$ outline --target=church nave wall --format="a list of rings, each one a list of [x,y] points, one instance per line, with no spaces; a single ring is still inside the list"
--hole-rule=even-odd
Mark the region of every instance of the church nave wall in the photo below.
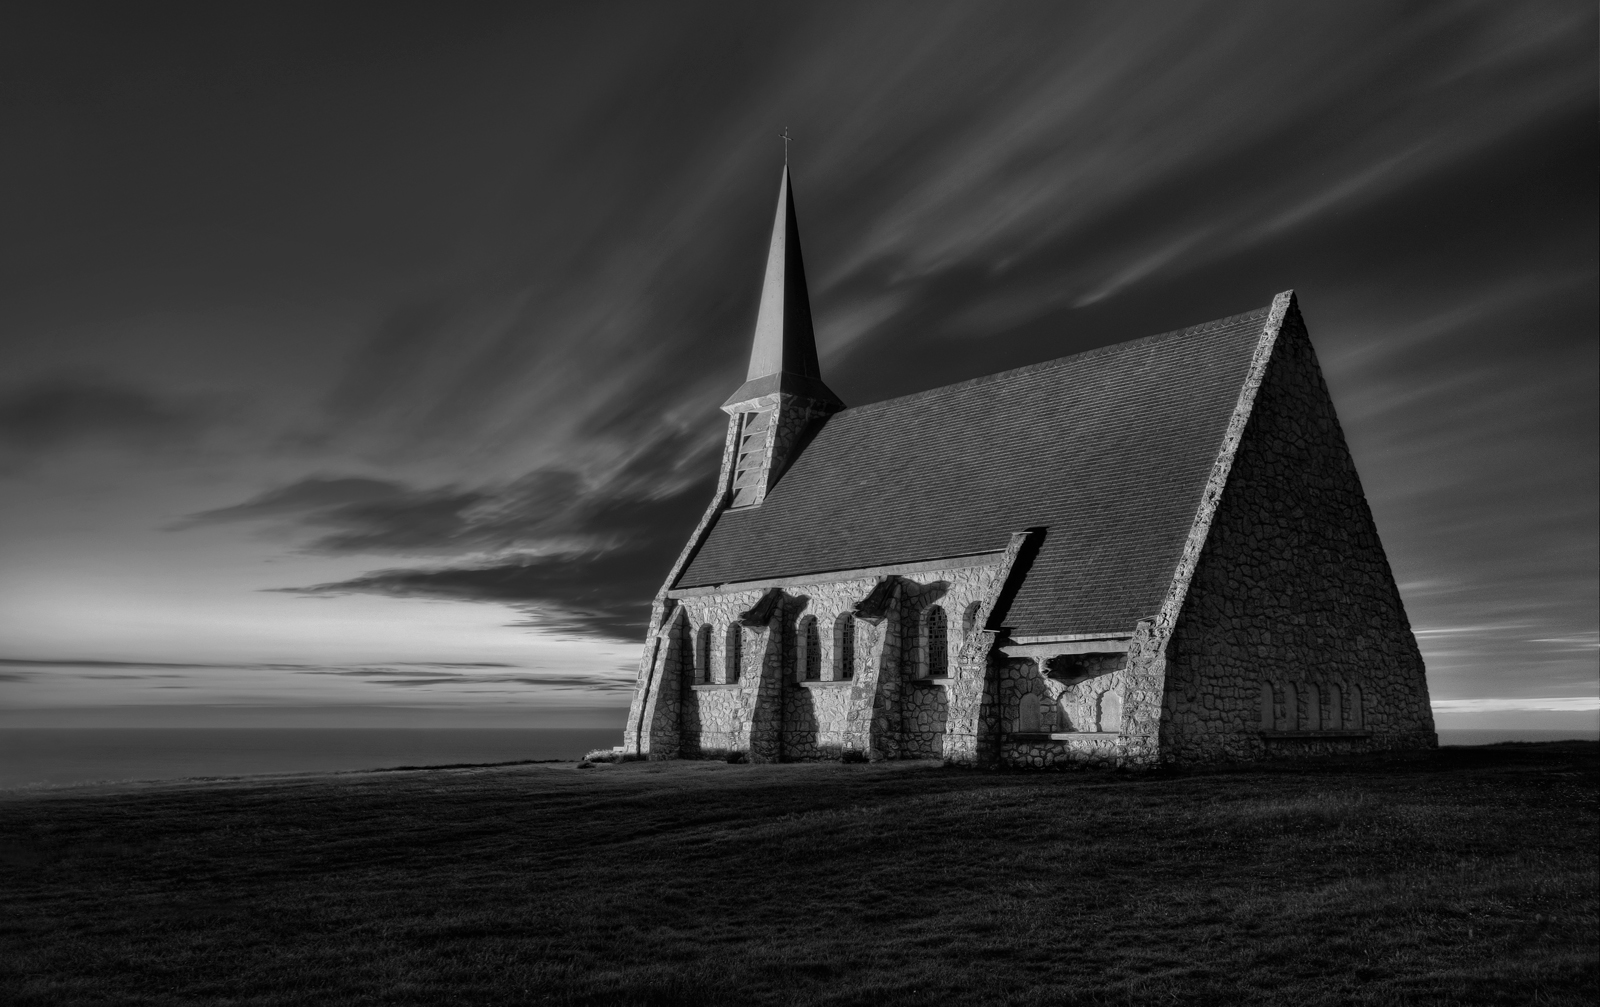
[[[876,575],[783,584],[782,602],[765,628],[742,627],[739,619],[766,596],[768,588],[686,594],[679,599],[682,642],[675,652],[682,667],[678,749],[684,757],[717,757],[736,751],[758,759],[947,758],[952,706],[981,701],[985,688],[955,689],[972,670],[961,665],[964,643],[982,628],[972,624],[980,603],[991,593],[997,565],[988,563],[891,576]],[[863,615],[855,610],[878,590],[879,609]]]

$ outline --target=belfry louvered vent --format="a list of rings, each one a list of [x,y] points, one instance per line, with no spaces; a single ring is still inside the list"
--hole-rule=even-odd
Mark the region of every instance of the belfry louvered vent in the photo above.
[[[742,413],[741,418],[734,478],[732,507],[750,506],[760,502],[761,496],[761,484],[766,468],[767,443],[772,414],[770,411]]]

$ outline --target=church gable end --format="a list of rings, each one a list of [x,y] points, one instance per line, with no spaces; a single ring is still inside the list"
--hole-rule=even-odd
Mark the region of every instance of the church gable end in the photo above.
[[[1160,750],[1164,760],[1183,762],[1431,746],[1434,736],[1423,663],[1306,330],[1297,308],[1291,306],[1265,372],[1167,649]]]

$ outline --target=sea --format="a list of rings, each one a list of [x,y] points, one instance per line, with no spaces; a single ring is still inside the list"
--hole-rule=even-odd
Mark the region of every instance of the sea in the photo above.
[[[405,767],[490,764],[535,760],[578,760],[594,749],[609,749],[622,741],[619,728],[310,728],[298,727],[148,728],[6,728],[0,728],[0,789],[43,788],[119,782],[369,770]]]
[[[617,728],[104,728],[6,728],[0,728],[0,790],[48,789],[120,782],[238,777],[262,775],[339,772],[412,767],[495,764],[535,760],[578,760],[594,749],[608,749],[621,742]],[[1440,745],[1477,745],[1596,737],[1592,731],[1456,730],[1439,730]]]

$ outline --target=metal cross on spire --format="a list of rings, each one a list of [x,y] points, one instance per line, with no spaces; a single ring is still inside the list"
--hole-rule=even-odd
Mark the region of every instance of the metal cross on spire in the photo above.
[[[789,143],[792,138],[791,138],[788,133],[787,127],[785,127],[784,132],[780,135],[785,144],[785,165],[788,165]]]

